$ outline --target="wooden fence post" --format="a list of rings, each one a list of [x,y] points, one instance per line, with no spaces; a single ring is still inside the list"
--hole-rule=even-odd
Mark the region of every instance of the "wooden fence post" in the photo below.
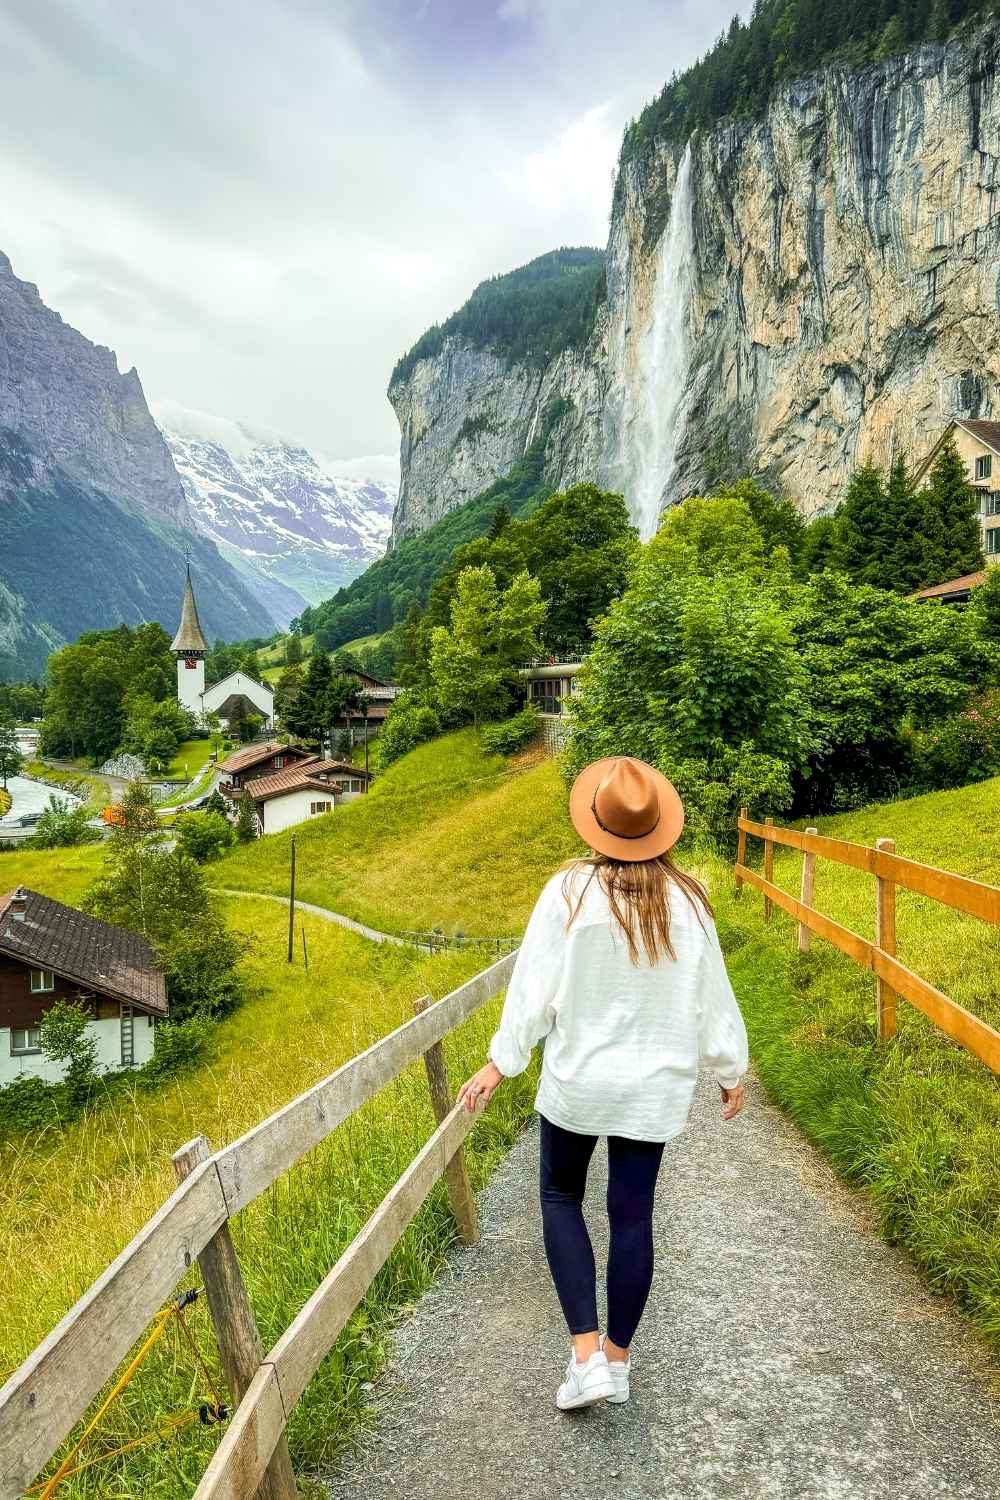
[[[461,1145],[444,1170],[449,1199],[461,1238],[468,1245],[476,1244],[479,1240],[478,1216],[464,1157],[464,1149]],[[423,1055],[432,1104],[436,1120],[439,1125],[450,1111],[453,1104],[442,1045],[437,1041]],[[414,1011],[418,1015],[434,1003],[431,996],[423,996],[414,1001]]]
[[[801,881],[800,900],[803,906],[812,907],[813,901],[816,857],[814,853],[804,852]],[[804,953],[809,951],[811,942],[811,929],[804,923],[800,923],[798,930],[798,952]],[[818,835],[818,828],[810,827],[805,830],[806,835]]]
[[[765,834],[764,855],[764,878],[769,882],[773,882],[773,868],[774,846],[773,840]],[[769,897],[764,895],[764,921],[770,921],[773,911],[773,904]],[[774,818],[769,816],[764,819],[768,828],[773,827]]]
[[[891,957],[896,957],[896,887],[893,881],[876,876],[876,944]],[[880,1041],[886,1041],[896,1034],[896,992],[883,978],[876,977],[878,1035]],[[875,846],[877,850],[891,854],[895,852],[895,841],[891,839],[878,839]]]
[[[737,866],[745,866],[746,858],[746,831],[738,826],[738,834],[736,862]],[[736,895],[741,896],[744,883],[740,875],[735,876]],[[745,820],[748,816],[748,807],[740,807],[739,818]]]
[[[198,1260],[219,1347],[222,1364],[233,1407],[241,1401],[261,1365],[264,1350],[243,1280],[228,1224],[224,1223],[201,1251]],[[285,1437],[282,1433],[269,1462],[265,1475],[255,1493],[257,1500],[296,1500],[298,1492]],[[211,1154],[206,1138],[200,1134],[177,1151],[172,1159],[178,1182],[185,1180],[199,1163]]]

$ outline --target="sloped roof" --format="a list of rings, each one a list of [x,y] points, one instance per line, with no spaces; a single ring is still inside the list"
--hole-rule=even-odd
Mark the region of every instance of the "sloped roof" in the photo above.
[[[983,569],[940,584],[930,587],[918,592],[914,597],[918,599],[926,599],[970,591],[984,582],[986,575]]]
[[[338,763],[315,760],[298,766],[290,767],[247,783],[245,789],[252,800],[258,802],[293,793],[308,788],[314,788],[328,792],[339,790],[338,783],[322,778],[329,773],[328,768]]]
[[[278,741],[269,741],[250,746],[234,753],[220,763],[219,770],[229,773],[235,773],[248,768],[278,753],[298,757],[300,762],[317,758],[313,753],[299,746],[283,744]]]
[[[984,420],[976,420],[956,419],[956,425],[961,427],[1000,455],[1000,422]]]
[[[165,979],[151,946],[142,936],[96,919],[25,888],[0,895],[0,953],[25,963],[50,970],[65,978],[158,1015],[167,1015]],[[24,895],[26,903],[24,920],[16,920],[9,911],[15,895]]]
[[[208,648],[201,628],[194,596],[189,568],[188,567],[183,599],[180,624],[171,645],[171,649],[176,652],[207,652]]]

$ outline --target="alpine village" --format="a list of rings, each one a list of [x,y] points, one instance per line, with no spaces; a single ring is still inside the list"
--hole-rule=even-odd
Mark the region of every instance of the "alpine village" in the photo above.
[[[1000,1495],[1000,417],[1000,21],[991,0],[761,0],[691,21],[693,41],[648,42],[656,81],[615,125],[614,181],[594,206],[607,246],[550,248],[541,186],[528,222],[534,251],[467,277],[447,316],[432,296],[377,374],[400,434],[397,459],[327,460],[320,444],[146,396],[138,373],[74,327],[70,279],[62,316],[33,285],[29,235],[0,255],[0,1244],[10,1274],[0,1316],[0,1500],[433,1497],[663,1496],[665,1500],[977,1500]],[[751,1046],[746,1113],[720,1129],[717,1090],[699,1084],[690,1129],[665,1146],[654,1287],[629,1404],[561,1419],[537,1397],[538,1370],[565,1359],[565,1331],[543,1267],[533,1149],[539,1054],[476,1115],[455,1106],[457,1088],[483,1064],[536,897],[563,863],[587,853],[568,816],[568,787],[591,761],[636,756],[669,776],[686,808],[677,862],[705,885]],[[432,2],[443,57],[459,72],[473,17]],[[600,79],[622,53],[606,8],[581,6],[580,36],[608,41]],[[509,39],[546,7],[472,7]],[[331,327],[341,377],[370,356]],[[277,8],[275,55],[301,22]],[[596,81],[589,127],[612,119]],[[82,326],[110,338],[95,301]],[[396,75],[374,41],[365,64]],[[270,44],[255,4],[246,33]]]

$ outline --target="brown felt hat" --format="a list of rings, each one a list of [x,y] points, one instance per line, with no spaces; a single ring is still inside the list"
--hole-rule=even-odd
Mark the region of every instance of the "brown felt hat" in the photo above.
[[[632,862],[651,859],[663,854],[678,841],[684,825],[684,808],[678,793],[670,781],[655,768],[637,759],[622,756],[603,759],[588,766],[577,776],[570,793],[570,815],[575,828],[588,845],[598,852],[622,861]]]

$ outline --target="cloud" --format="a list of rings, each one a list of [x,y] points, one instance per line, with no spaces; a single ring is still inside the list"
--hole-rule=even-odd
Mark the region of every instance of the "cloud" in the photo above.
[[[569,0],[251,0],[176,0],[158,8],[117,0],[6,0],[0,11],[0,81],[6,110],[0,173],[5,222],[0,247],[64,318],[138,368],[147,393],[299,437],[315,450],[350,456],[387,452],[399,435],[384,393],[394,362],[431,321],[447,316],[481,280],[561,244],[604,241],[612,169],[622,126],[673,71],[711,41],[728,17],[732,0],[623,0],[615,7]]]

